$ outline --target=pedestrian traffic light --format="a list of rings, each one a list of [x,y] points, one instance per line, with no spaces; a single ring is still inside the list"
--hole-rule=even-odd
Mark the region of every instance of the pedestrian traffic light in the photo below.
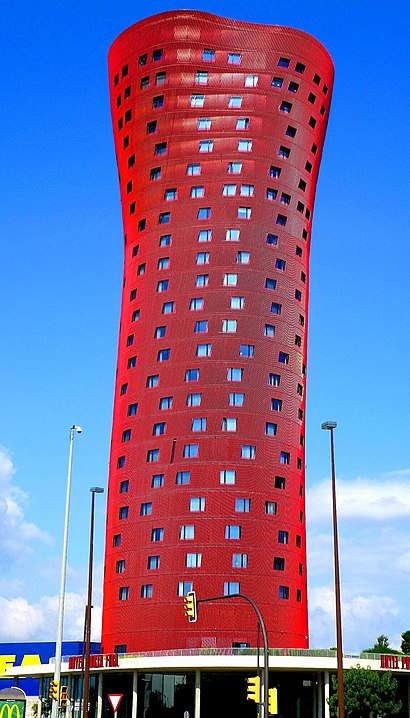
[[[278,713],[277,689],[278,688],[270,688],[268,691],[268,711],[270,715],[277,715]]]
[[[247,688],[247,700],[251,700],[257,703],[260,703],[260,677],[256,676],[257,677],[248,677],[247,680],[248,687]]]
[[[60,702],[59,700],[60,707],[64,708],[67,707],[68,701],[68,687],[64,685],[60,687]]]
[[[57,701],[59,700],[59,681],[55,680],[51,680],[50,682],[49,693],[49,698],[50,698]]]
[[[185,614],[188,618],[189,622],[197,622],[197,610],[196,595],[194,591],[190,591],[184,598],[184,602]]]

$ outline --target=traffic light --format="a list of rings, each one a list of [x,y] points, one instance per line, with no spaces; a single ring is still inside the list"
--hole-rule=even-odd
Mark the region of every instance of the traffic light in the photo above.
[[[49,693],[49,698],[50,698],[57,701],[59,700],[59,681],[55,680],[51,680],[50,682]]]
[[[260,703],[260,677],[256,676],[257,677],[251,677],[247,678],[247,685],[248,683],[247,692],[247,700],[251,700],[257,703]]]
[[[190,591],[184,598],[184,604],[185,614],[188,618],[189,622],[197,622],[197,610],[196,595],[194,591]]]
[[[278,688],[270,688],[268,691],[268,711],[270,715],[277,715],[278,713],[277,689]]]
[[[67,707],[68,701],[68,687],[64,685],[60,687],[60,702],[59,700],[60,707],[64,708]]]

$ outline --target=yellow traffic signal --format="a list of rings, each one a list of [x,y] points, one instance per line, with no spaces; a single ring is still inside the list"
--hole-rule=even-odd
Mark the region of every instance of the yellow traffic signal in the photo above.
[[[49,698],[50,698],[57,701],[59,700],[59,681],[55,680],[51,680],[50,682],[49,693]]]
[[[268,711],[270,715],[277,715],[278,713],[277,689],[278,688],[270,688],[268,691]]]
[[[247,692],[247,700],[251,700],[257,703],[260,703],[260,677],[256,676],[257,677],[251,677],[247,678],[247,685],[248,683]]]
[[[184,604],[185,614],[188,618],[189,622],[197,622],[197,610],[196,595],[194,591],[192,591],[187,593],[187,594],[184,598]]]
[[[60,702],[59,700],[60,707],[64,707],[63,708],[67,707],[68,701],[68,687],[64,685],[65,686],[61,686],[60,691]]]

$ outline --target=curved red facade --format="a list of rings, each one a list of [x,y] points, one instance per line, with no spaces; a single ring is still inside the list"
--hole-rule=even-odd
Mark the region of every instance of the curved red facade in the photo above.
[[[199,599],[241,591],[256,601],[266,621],[270,647],[308,647],[306,575],[304,448],[309,243],[315,190],[330,103],[333,78],[333,63],[324,47],[309,35],[289,28],[249,24],[194,11],[166,12],[135,24],[116,39],[109,52],[110,93],[125,235],[125,262],[110,466],[102,638],[105,651],[123,652],[208,646],[257,645],[257,621],[250,607],[239,599],[200,606],[200,620],[189,625],[184,615],[182,594],[193,588]]]

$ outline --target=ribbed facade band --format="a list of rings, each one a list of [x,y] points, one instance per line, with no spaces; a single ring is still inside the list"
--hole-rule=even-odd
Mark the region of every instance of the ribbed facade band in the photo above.
[[[109,76],[112,117],[119,173],[125,241],[125,262],[110,464],[102,641],[105,650],[122,652],[202,647],[256,646],[257,620],[249,605],[238,599],[200,605],[199,622],[189,624],[184,615],[183,594],[194,588],[199,599],[244,592],[258,604],[267,625],[270,647],[308,647],[305,517],[305,401],[310,237],[315,191],[333,84],[333,66],[329,54],[315,38],[291,28],[243,23],[195,11],[174,11],[143,20],[122,33],[109,50]]]

